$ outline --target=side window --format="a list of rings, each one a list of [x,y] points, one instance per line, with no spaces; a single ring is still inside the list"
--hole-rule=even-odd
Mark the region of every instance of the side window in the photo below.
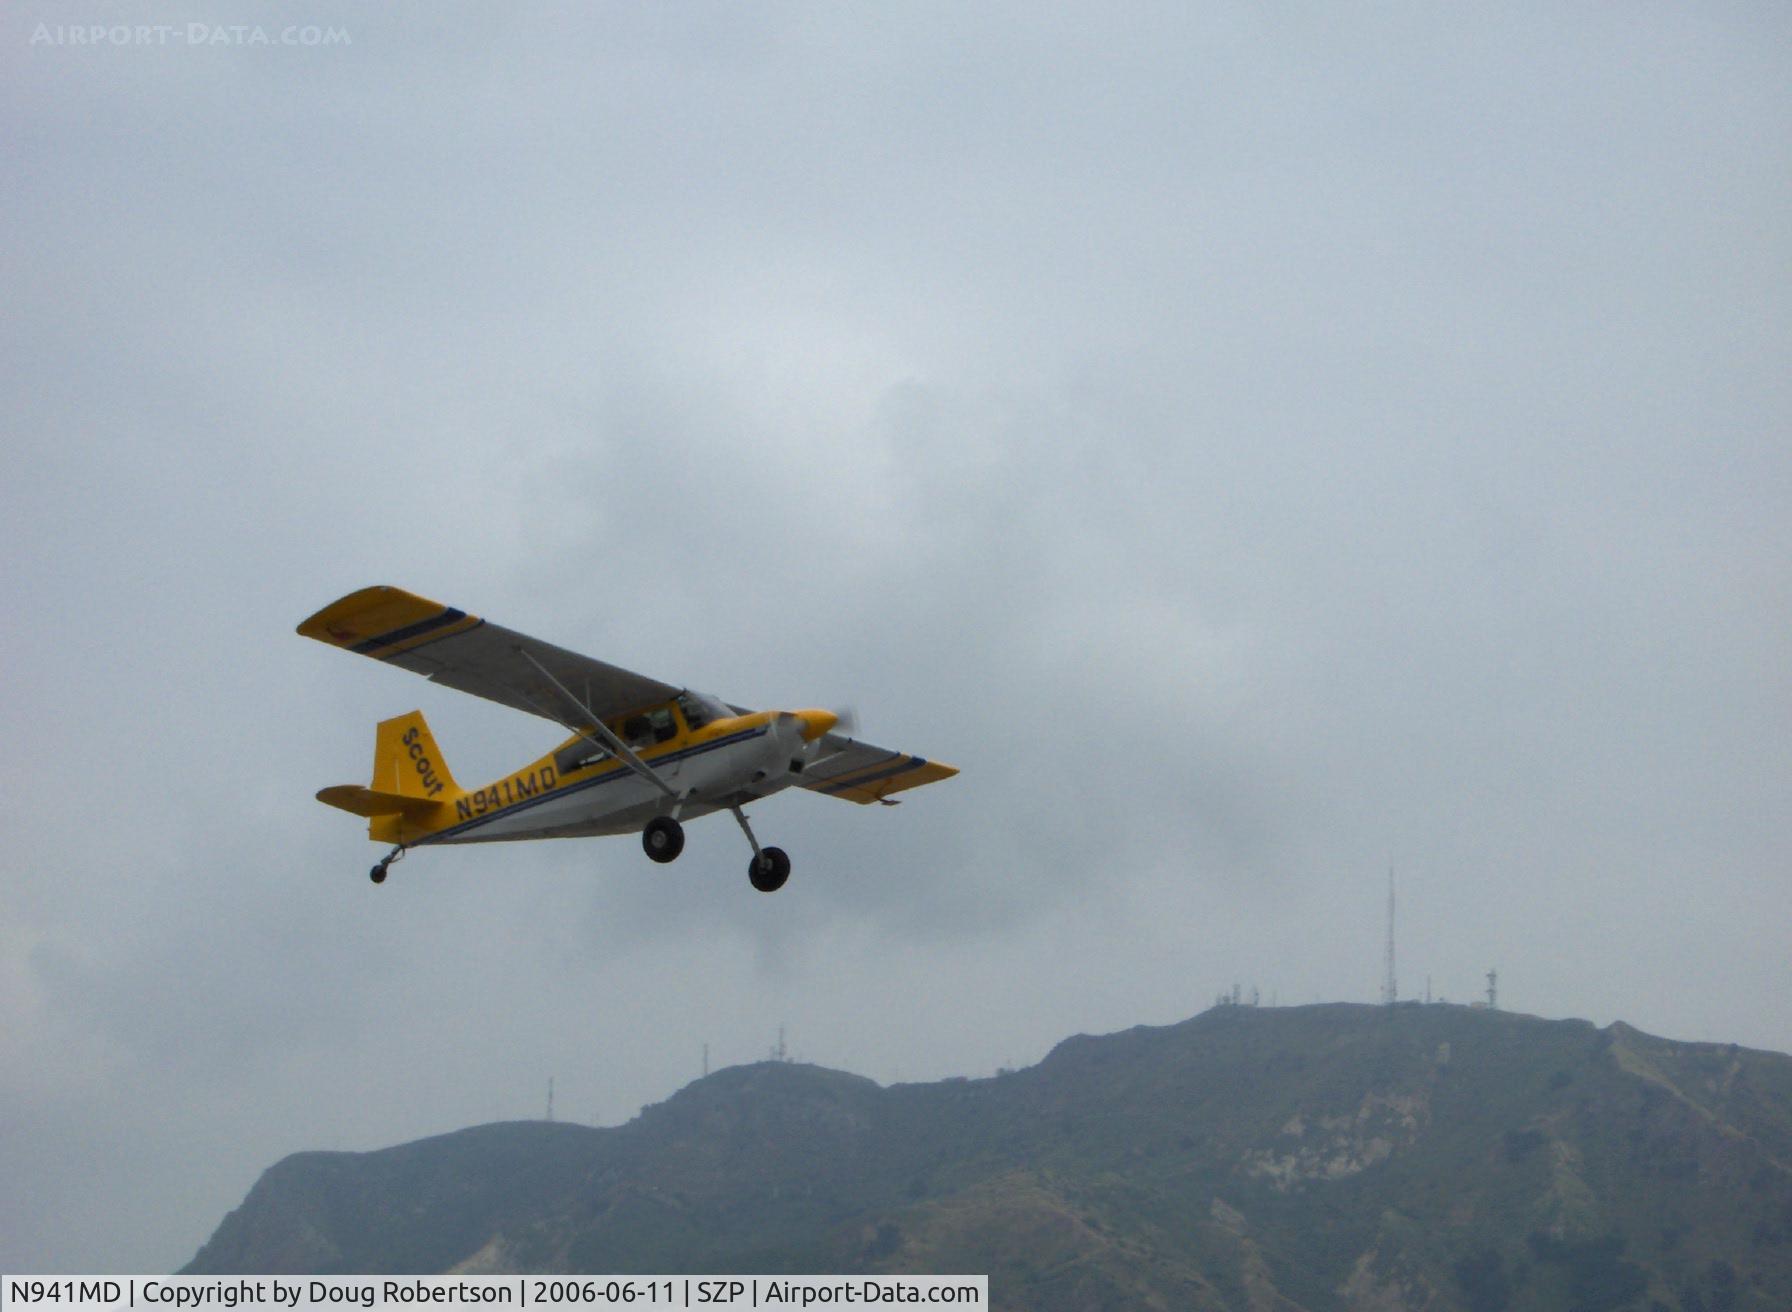
[[[627,717],[620,725],[618,731],[625,743],[632,749],[638,750],[648,746],[669,741],[677,736],[677,723],[669,706],[663,706]]]

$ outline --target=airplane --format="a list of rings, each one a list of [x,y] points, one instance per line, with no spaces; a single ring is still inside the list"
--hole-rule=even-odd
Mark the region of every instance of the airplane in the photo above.
[[[683,821],[722,811],[730,812],[753,848],[748,877],[754,889],[770,893],[786,884],[791,862],[780,848],[760,845],[742,808],[793,786],[863,804],[897,805],[890,794],[952,777],[957,768],[836,734],[841,717],[827,710],[753,711],[554,646],[395,587],[374,585],[344,596],[300,623],[297,633],[428,677],[431,681],[557,722],[573,735],[541,758],[479,789],[458,786],[420,710],[378,723],[371,785],[339,785],[319,790],[317,800],[368,819],[370,840],[396,845],[369,872],[376,885],[412,847],[640,832],[647,857],[662,864],[676,860],[684,846]]]

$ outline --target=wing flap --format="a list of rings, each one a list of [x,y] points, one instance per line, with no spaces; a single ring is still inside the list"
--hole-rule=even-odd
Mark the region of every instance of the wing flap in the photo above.
[[[891,794],[952,777],[958,773],[957,768],[910,754],[830,735],[825,736],[824,743],[835,750],[809,766],[802,777],[801,786],[812,791],[864,804],[883,801]]]
[[[352,593],[325,607],[298,626],[299,634],[418,673],[437,683],[578,729],[590,724],[587,708],[601,720],[647,707],[675,697],[681,688],[546,643],[395,587],[375,586]],[[554,683],[586,701],[580,706]]]

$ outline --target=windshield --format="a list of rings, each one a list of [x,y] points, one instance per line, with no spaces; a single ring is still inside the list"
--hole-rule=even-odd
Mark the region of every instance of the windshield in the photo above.
[[[714,720],[731,717],[732,713],[728,706],[716,698],[707,694],[686,691],[679,696],[678,703],[688,728],[694,730]]]

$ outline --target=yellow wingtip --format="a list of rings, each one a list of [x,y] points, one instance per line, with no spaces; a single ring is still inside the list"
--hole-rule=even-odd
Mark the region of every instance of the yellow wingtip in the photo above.
[[[482,621],[457,609],[390,585],[378,585],[358,590],[327,605],[297,625],[297,634],[364,655],[386,657],[399,650],[478,626]]]
[[[297,626],[296,633],[336,645],[351,645],[394,627],[439,613],[445,609],[443,605],[391,585],[373,585],[345,595],[320,609]]]

